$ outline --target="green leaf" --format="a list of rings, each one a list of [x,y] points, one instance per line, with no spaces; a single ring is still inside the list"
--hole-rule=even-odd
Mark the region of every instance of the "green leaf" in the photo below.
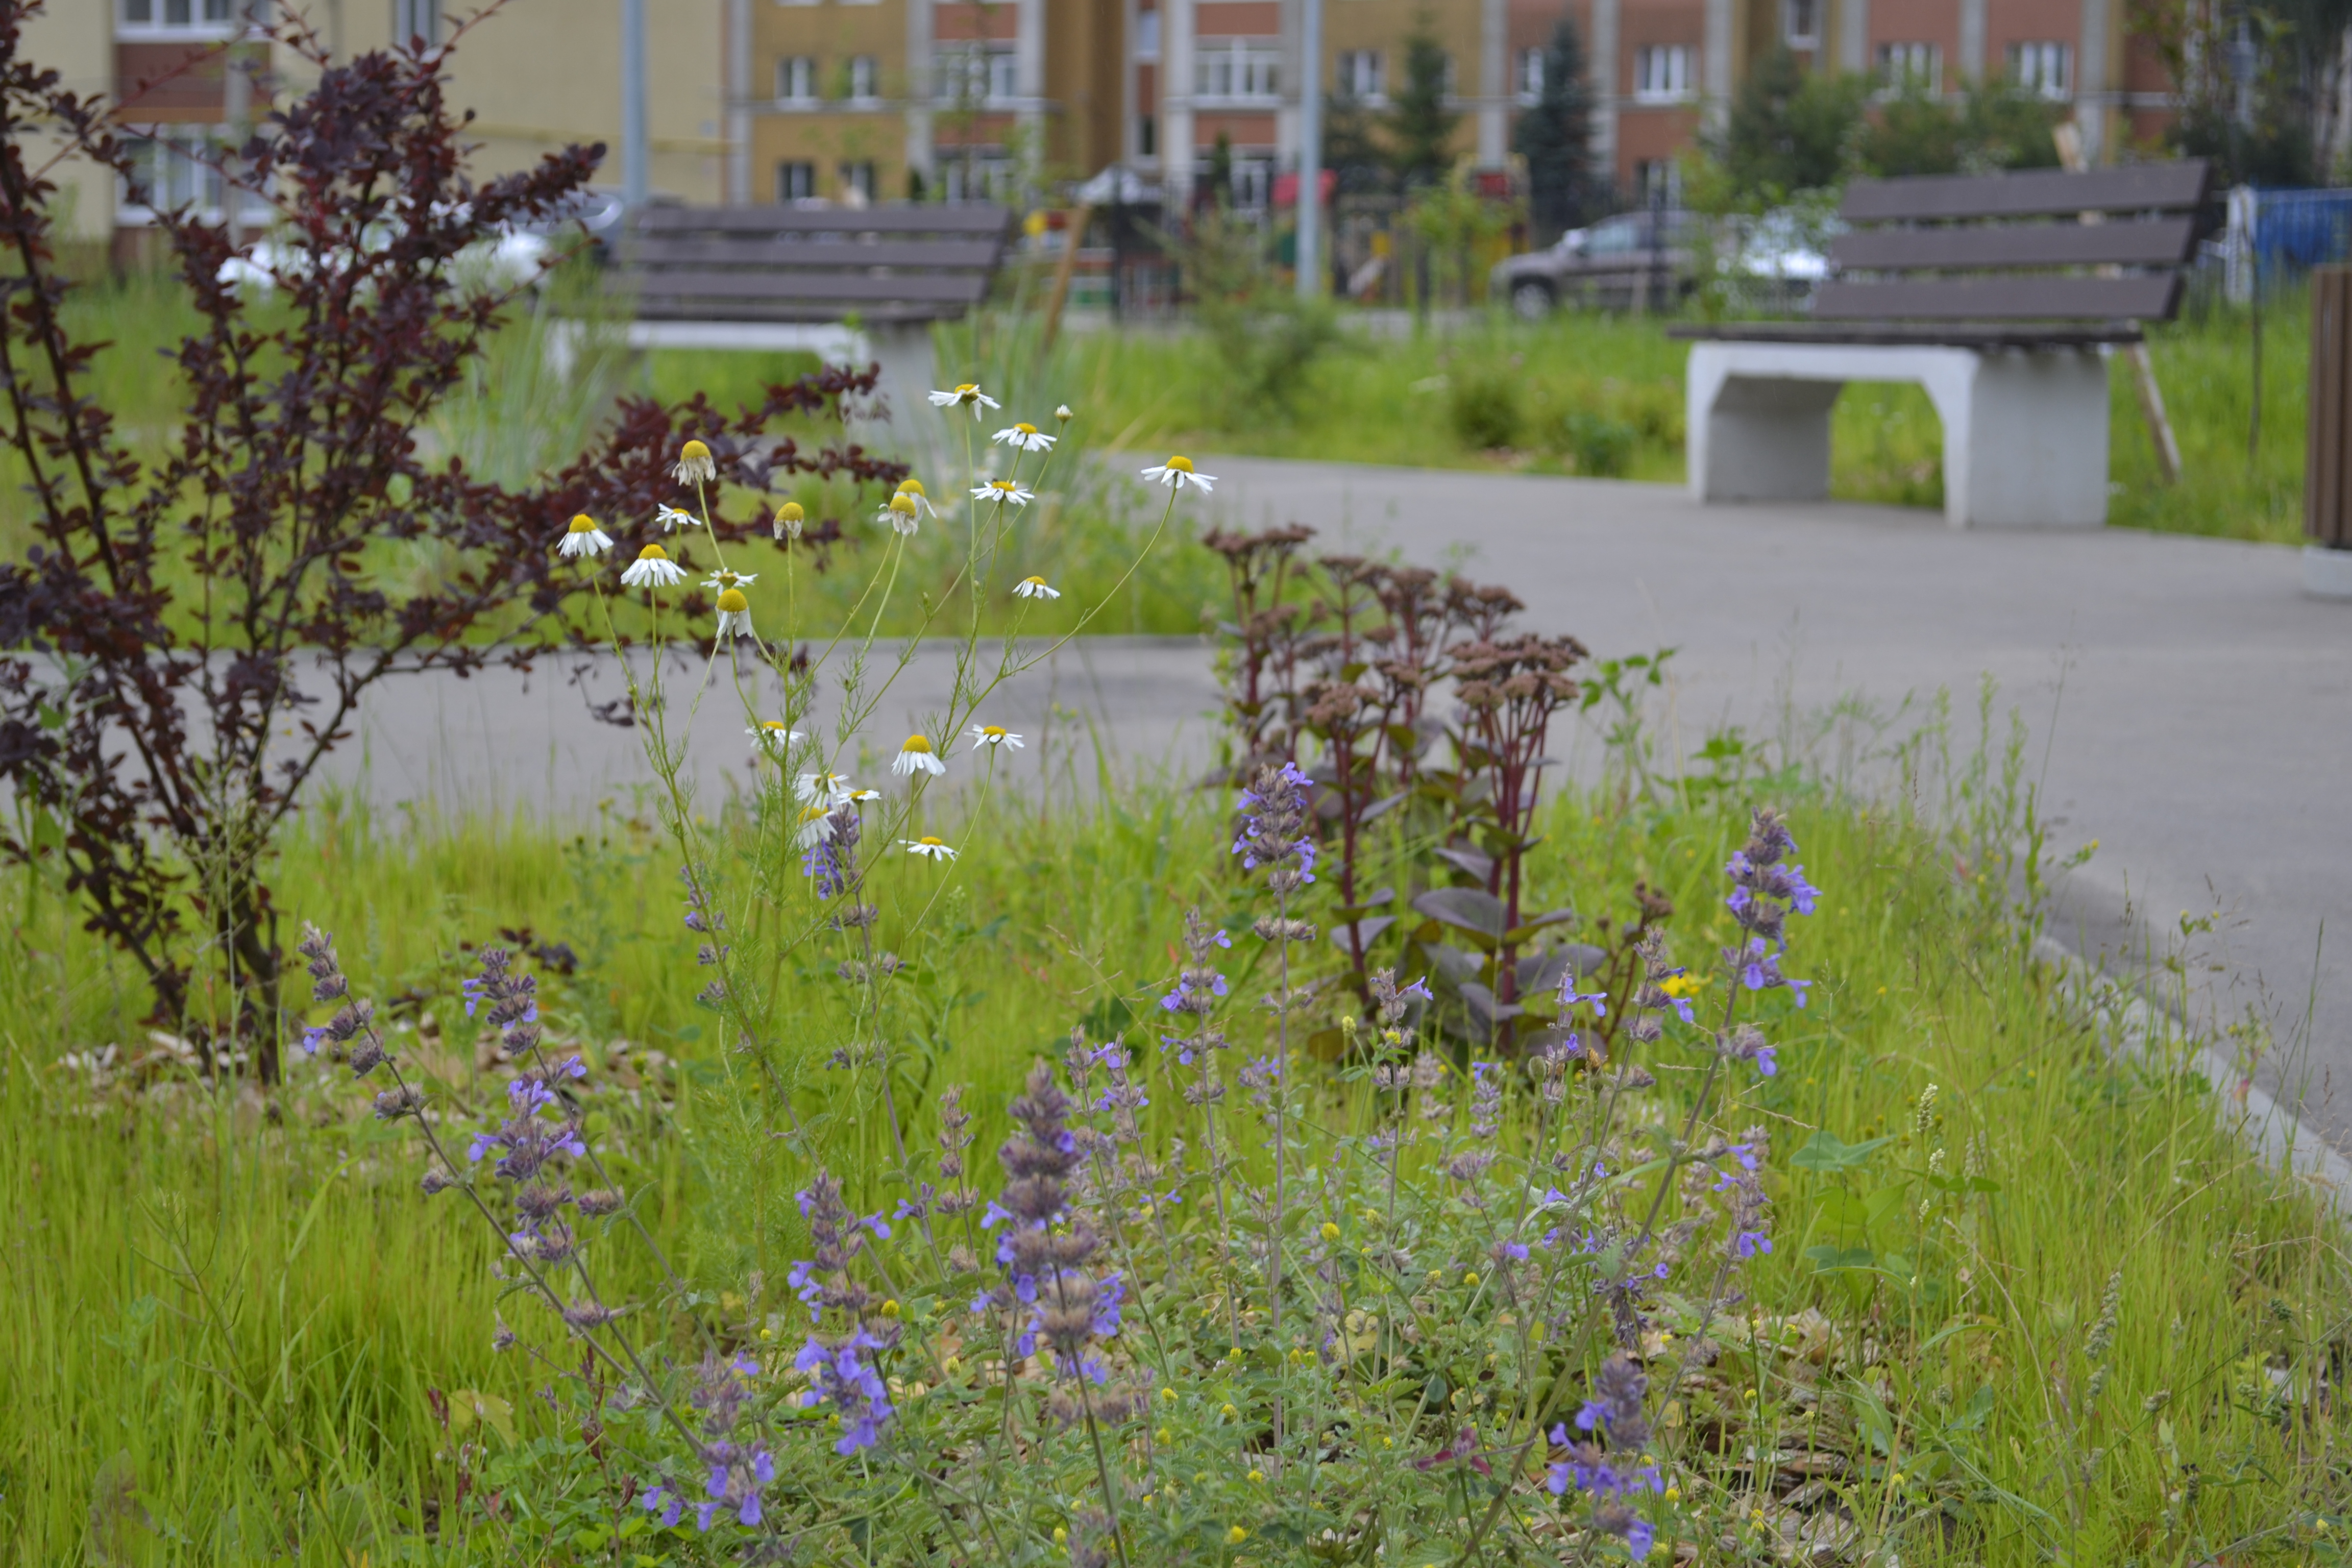
[[[1825,1245],[1806,1249],[1805,1258],[1813,1264],[1816,1274],[1848,1270],[1870,1270],[1875,1266],[1875,1255],[1867,1247],[1846,1248]]]
[[[1812,1137],[1791,1159],[1790,1163],[1795,1168],[1828,1173],[1841,1173],[1859,1168],[1866,1163],[1872,1152],[1893,1141],[1892,1137],[1883,1137],[1856,1144],[1848,1144],[1835,1134],[1824,1129],[1815,1131]]]

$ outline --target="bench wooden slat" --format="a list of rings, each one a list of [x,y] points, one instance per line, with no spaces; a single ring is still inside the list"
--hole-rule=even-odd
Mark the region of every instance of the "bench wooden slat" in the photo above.
[[[679,321],[704,324],[716,321],[769,324],[838,324],[852,311],[838,304],[780,302],[728,302],[723,313],[715,311],[706,302],[654,300],[639,301],[634,319],[643,321]],[[962,306],[889,303],[853,308],[859,321],[870,325],[954,321],[962,313]]]
[[[989,204],[873,206],[863,210],[764,205],[720,206],[648,206],[634,221],[638,231],[649,235],[866,234],[1008,235],[1013,216],[1007,208]]]
[[[967,305],[975,303],[984,295],[988,279],[982,273],[896,273],[879,277],[844,272],[737,272],[705,270],[666,270],[617,277],[613,290],[643,301],[696,300],[731,305],[739,301],[805,302],[835,301],[846,304],[889,301]],[[712,311],[716,319],[725,319],[726,311]]]
[[[1864,230],[1840,236],[1828,247],[1828,258],[1836,268],[1886,270],[2088,266],[2107,264],[2179,267],[2188,259],[2194,243],[2194,220],[2180,217],[2101,224],[2059,223],[1987,227]]]
[[[2113,167],[2083,172],[2028,171],[1975,176],[1916,176],[1882,180],[1856,180],[1849,185],[1839,212],[1849,224],[2053,216],[2088,211],[2180,211],[2201,204],[2209,177],[2206,161],[2192,159],[2171,163]]]
[[[1003,247],[990,239],[849,241],[796,240],[762,243],[749,239],[697,239],[632,238],[623,246],[619,258],[625,267],[656,271],[678,268],[785,269],[793,271],[864,269],[880,267],[911,268],[983,270],[994,266]]]
[[[1824,281],[1815,293],[1811,313],[1817,321],[2041,321],[2168,320],[2174,313],[2181,285],[2177,274],[2136,277],[2088,278],[2020,276],[1970,279],[1909,279],[1888,282]]]
[[[1807,321],[1750,321],[1670,325],[1665,335],[1682,341],[1763,342],[1840,346],[1961,347],[1984,350],[2014,349],[2074,349],[2140,342],[2146,338],[2139,325],[2129,321],[2090,324],[1983,323],[1964,321],[1945,323],[1865,321],[1824,324]]]

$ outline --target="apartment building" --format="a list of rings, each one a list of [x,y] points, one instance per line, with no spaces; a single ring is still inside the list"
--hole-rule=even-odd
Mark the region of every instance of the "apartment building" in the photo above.
[[[1176,191],[1191,188],[1222,139],[1231,152],[1237,200],[1262,203],[1297,161],[1301,0],[732,0],[757,12],[749,28],[757,90],[741,105],[751,174],[736,199],[901,197],[913,190],[1008,189],[1032,173],[1082,178],[1118,163]],[[1514,119],[1541,90],[1544,48],[1563,15],[1581,29],[1592,76],[1595,150],[1622,188],[1635,192],[1670,181],[1675,161],[1765,53],[1784,44],[1814,68],[1859,71],[1951,94],[1968,81],[2004,76],[2072,110],[2095,159],[2158,133],[2170,103],[2161,61],[2126,31],[2126,0],[1324,0],[1323,89],[1377,110],[1399,83],[1408,37],[1426,30],[1445,52],[1452,100],[1462,116],[1456,151],[1484,170],[1506,166]]]
[[[118,258],[138,253],[156,204],[193,203],[209,212],[221,210],[222,186],[209,153],[273,91],[300,88],[315,72],[295,51],[247,41],[248,18],[303,22],[332,59],[414,39],[446,42],[481,5],[456,0],[52,0],[28,26],[24,46],[32,58],[58,69],[70,90],[106,96],[136,142],[142,174],[132,182],[75,159],[58,166],[72,238],[111,242]],[[613,150],[602,179],[619,184],[621,0],[511,0],[464,34],[451,65],[453,100],[477,113],[466,134],[478,174],[523,168],[565,143],[604,142]],[[700,204],[720,201],[730,184],[730,97],[722,73],[730,21],[729,0],[648,0],[649,184],[664,195]]]

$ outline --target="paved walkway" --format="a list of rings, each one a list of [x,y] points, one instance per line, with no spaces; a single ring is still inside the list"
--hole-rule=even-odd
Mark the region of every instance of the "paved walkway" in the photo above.
[[[1843,505],[1699,508],[1668,486],[1206,458],[1228,521],[1309,522],[1333,549],[1385,550],[1512,586],[1540,629],[1571,631],[1603,657],[1675,647],[1677,680],[1659,715],[1669,745],[1685,754],[1725,722],[1759,737],[1804,733],[1803,721],[1843,701],[1850,720],[1811,747],[1818,762],[1839,766],[1838,745],[1872,735],[1864,712],[1894,720],[1878,739],[1910,729],[1939,689],[1951,692],[1962,743],[1972,743],[1975,693],[1988,673],[2032,729],[2031,762],[2060,851],[2095,837],[2102,847],[2062,889],[2058,935],[2086,955],[2132,945],[2150,926],[2177,935],[2180,912],[2221,917],[2193,946],[2198,1009],[2232,1018],[2256,1007],[2289,1045],[2257,1075],[2347,1152],[2352,1147],[2352,607],[2301,598],[2292,550],[2126,532],[1953,532],[1927,511]],[[388,694],[341,764],[373,795],[576,813],[643,774],[632,735],[590,724],[579,697],[544,672],[527,695],[505,677]],[[1076,787],[1090,779],[1097,743],[1129,768],[1195,772],[1213,743],[1206,650],[1181,640],[1095,639],[1009,686],[989,717],[1032,733],[1023,767]],[[941,700],[946,662],[925,649],[869,730],[886,748]],[[740,710],[714,699],[697,725],[693,753],[708,782],[744,776]]]

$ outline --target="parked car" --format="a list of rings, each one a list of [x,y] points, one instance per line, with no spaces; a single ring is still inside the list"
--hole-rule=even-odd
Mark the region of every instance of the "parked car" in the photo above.
[[[1761,216],[1721,220],[1709,235],[1700,216],[1676,210],[1624,213],[1570,233],[1547,250],[1508,258],[1492,269],[1489,297],[1505,299],[1522,320],[1538,320],[1562,302],[1624,309],[1639,299],[1661,306],[1680,300],[1697,288],[1701,243],[1711,237],[1712,265],[1718,279],[1763,294],[1757,308],[1801,309],[1829,267],[1822,247],[1843,226],[1783,208]]]
[[[1525,320],[1538,320],[1560,303],[1585,303],[1623,310],[1641,299],[1663,303],[1690,290],[1693,267],[1692,241],[1699,220],[1680,209],[1622,213],[1586,227],[1571,230],[1549,248],[1505,258],[1490,272],[1490,297],[1507,300],[1514,312]]]

